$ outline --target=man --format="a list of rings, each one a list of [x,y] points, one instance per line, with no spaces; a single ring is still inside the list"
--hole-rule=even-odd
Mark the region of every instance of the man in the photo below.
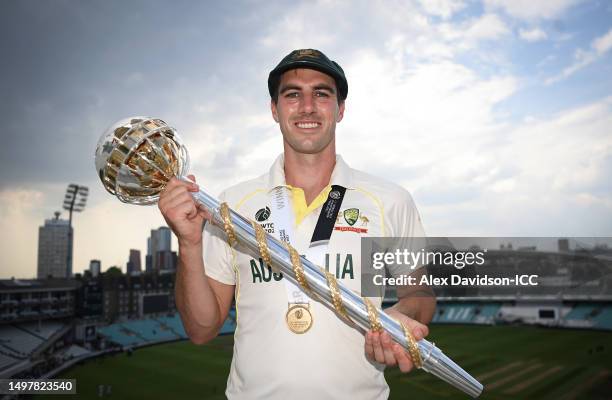
[[[413,368],[409,355],[386,334],[369,332],[364,336],[317,301],[307,298],[292,303],[291,294],[295,292],[281,274],[273,273],[258,255],[253,255],[240,245],[229,247],[223,230],[208,223],[202,235],[201,225],[211,217],[196,204],[189,193],[199,190],[197,185],[173,179],[160,197],[159,208],[179,240],[179,263],[176,286],[176,301],[186,331],[193,343],[202,344],[216,337],[235,296],[237,319],[233,359],[226,393],[229,399],[341,398],[376,399],[388,397],[389,390],[383,375],[384,365],[397,365],[405,373]],[[422,236],[423,232],[418,213],[410,196],[404,189],[348,167],[335,150],[335,128],[344,116],[348,85],[342,68],[316,49],[293,50],[269,75],[268,85],[271,98],[271,113],[282,131],[284,151],[267,174],[227,189],[220,196],[232,209],[258,222],[271,233],[278,235],[281,225],[291,231],[291,245],[336,276],[339,281],[356,291],[360,292],[360,240],[362,236]],[[426,336],[435,305],[431,297],[404,297],[386,312],[407,325],[418,340]],[[313,231],[319,230],[319,212],[330,197],[336,198],[343,193],[340,210],[327,233],[329,242],[323,254],[311,254]],[[286,195],[292,207],[291,217],[283,221],[280,207],[275,208],[273,194]],[[308,317],[308,324],[291,326],[291,310],[298,310],[296,319]],[[380,307],[382,298],[371,300]]]

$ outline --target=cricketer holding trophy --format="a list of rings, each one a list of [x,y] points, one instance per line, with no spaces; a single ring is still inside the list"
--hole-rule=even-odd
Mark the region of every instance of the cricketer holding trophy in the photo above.
[[[234,337],[234,352],[226,393],[230,399],[339,398],[379,399],[388,397],[389,390],[383,375],[384,366],[398,366],[404,373],[419,367],[476,398],[484,387],[425,338],[436,303],[430,289],[419,285],[398,288],[398,303],[381,312],[382,291],[375,297],[361,297],[361,237],[423,238],[424,234],[418,213],[409,194],[400,187],[349,168],[335,150],[335,126],[342,118],[349,86],[342,68],[317,50],[307,49],[291,51],[270,73],[268,81],[272,115],[282,130],[284,150],[266,174],[223,191],[219,201],[198,187],[193,176],[186,176],[189,156],[176,131],[159,118],[133,117],[118,122],[102,136],[96,150],[96,169],[106,189],[127,204],[157,204],[179,242],[179,263],[176,281],[176,302],[187,334],[194,343],[202,344],[216,337],[235,299],[237,325]]]
[[[198,186],[174,179],[160,196],[159,207],[168,224],[178,237],[180,258],[177,277],[176,300],[187,333],[195,343],[205,343],[216,336],[228,314],[234,295],[236,299],[237,324],[233,357],[226,394],[231,399],[315,399],[348,398],[371,399],[387,398],[389,393],[381,365],[396,366],[406,373],[412,369],[411,357],[401,346],[391,341],[388,333],[368,332],[365,337],[349,325],[338,320],[334,313],[291,287],[259,259],[237,248],[231,249],[220,229],[208,223],[203,236],[200,229],[207,213],[198,207],[189,192]],[[336,154],[335,139],[336,124],[343,119],[348,86],[343,69],[317,50],[294,50],[270,73],[268,82],[272,115],[282,131],[284,151],[266,174],[226,189],[220,197],[236,211],[263,223],[271,234],[280,227],[292,229],[291,245],[317,265],[326,265],[336,278],[356,291],[360,291],[360,265],[358,261],[361,236],[424,236],[417,209],[405,189],[351,168]],[[386,312],[407,325],[417,340],[428,334],[427,324],[433,316],[435,302],[432,296],[412,296],[408,294]],[[316,224],[330,194],[341,192],[341,205],[332,225]],[[308,254],[313,235],[322,234],[329,242],[326,251]],[[273,196],[286,196],[291,206],[285,213],[275,207]],[[380,307],[381,297],[371,301]]]

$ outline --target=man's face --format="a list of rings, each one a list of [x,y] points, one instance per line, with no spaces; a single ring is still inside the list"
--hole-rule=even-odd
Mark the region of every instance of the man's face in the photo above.
[[[286,72],[281,76],[278,99],[277,103],[271,102],[272,115],[279,124],[285,141],[296,153],[309,154],[321,153],[335,138],[335,131],[336,123],[341,121],[344,113],[344,102],[338,105],[337,91],[334,79],[329,75],[310,69],[294,69]]]

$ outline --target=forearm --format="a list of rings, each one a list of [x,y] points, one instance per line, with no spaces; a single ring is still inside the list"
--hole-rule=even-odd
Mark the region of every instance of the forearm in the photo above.
[[[175,290],[176,303],[186,332],[191,340],[197,344],[202,344],[216,337],[222,323],[219,303],[204,271],[202,252],[202,245],[185,245],[179,243],[179,256]]]

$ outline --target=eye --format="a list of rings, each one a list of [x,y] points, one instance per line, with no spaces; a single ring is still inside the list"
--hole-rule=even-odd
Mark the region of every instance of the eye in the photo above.
[[[328,93],[324,91],[316,91],[315,94],[315,96],[320,97],[330,97],[329,93]]]
[[[286,98],[295,98],[299,97],[299,93],[296,91],[292,92],[287,92],[285,95]]]

